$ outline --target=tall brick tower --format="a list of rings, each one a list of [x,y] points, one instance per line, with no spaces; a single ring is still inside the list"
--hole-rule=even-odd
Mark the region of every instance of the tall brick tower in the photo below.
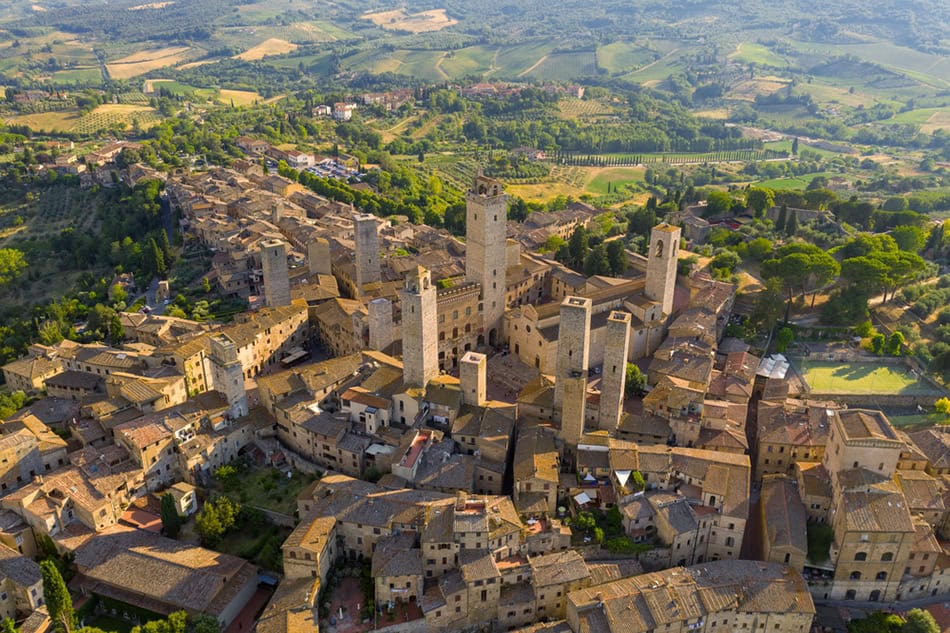
[[[561,415],[560,438],[570,445],[575,447],[582,437],[584,430],[591,315],[592,301],[588,298],[570,296],[565,298],[561,305],[558,332],[557,357],[555,391],[555,408],[560,409]]]
[[[605,340],[604,359],[601,377],[601,390],[598,425],[601,430],[613,431],[618,426],[622,412],[625,392],[625,376],[631,330],[631,314],[620,311],[613,311],[607,319]]]
[[[212,380],[214,390],[222,394],[229,405],[229,414],[235,418],[246,416],[248,412],[248,406],[242,366],[238,358],[237,349],[233,340],[225,334],[217,334],[210,339]]]
[[[420,266],[407,273],[405,286],[400,292],[402,315],[402,337],[404,382],[412,386],[423,387],[433,378],[439,374],[438,356],[437,295],[436,286],[431,282],[431,272]]]
[[[479,174],[474,181],[472,189],[466,193],[466,280],[479,283],[481,287],[482,319],[484,342],[493,346],[500,342],[505,303],[507,257],[506,246],[507,196],[504,192],[502,182]]]
[[[648,258],[645,291],[646,297],[662,304],[664,316],[672,314],[681,228],[663,223],[652,228]]]
[[[288,269],[286,244],[277,238],[264,241],[261,245],[261,253],[265,300],[267,307],[285,306],[291,304],[289,276]]]

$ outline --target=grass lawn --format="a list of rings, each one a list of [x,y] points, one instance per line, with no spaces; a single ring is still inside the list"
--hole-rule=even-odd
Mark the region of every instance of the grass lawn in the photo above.
[[[237,486],[232,490],[226,490],[228,496],[241,503],[289,515],[293,515],[296,508],[296,498],[303,488],[314,480],[313,476],[297,473],[292,478],[288,478],[275,469],[250,469],[237,475]],[[220,488],[220,482],[216,482]]]
[[[900,365],[879,365],[872,362],[841,363],[801,360],[799,369],[806,381],[815,393],[826,394],[900,394],[910,395],[934,393],[934,389],[927,383],[919,380],[907,368]]]
[[[943,413],[933,413],[890,414],[888,414],[888,418],[894,427],[928,427],[943,424],[948,422],[948,417]]]
[[[593,177],[587,184],[586,189],[590,192],[596,194],[603,195],[608,193],[607,188],[610,182],[611,188],[643,182],[645,170],[639,167],[618,167],[616,168],[608,168],[598,169]]]
[[[827,561],[829,557],[830,546],[833,539],[833,531],[831,525],[807,522],[807,559],[815,564]]]

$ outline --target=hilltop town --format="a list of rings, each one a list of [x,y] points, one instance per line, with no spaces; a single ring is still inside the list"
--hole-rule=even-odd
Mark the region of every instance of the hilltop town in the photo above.
[[[162,314],[177,289],[160,283],[149,307],[120,314],[122,341],[30,345],[28,355],[2,367],[6,385],[38,397],[0,425],[4,469],[0,475],[0,615],[15,619],[26,633],[50,626],[37,556],[73,561],[69,588],[88,622],[107,616],[135,623],[180,612],[210,617],[223,632],[516,630],[528,632],[809,631],[819,605],[890,603],[944,596],[950,589],[946,539],[950,534],[949,436],[937,430],[899,432],[883,412],[810,392],[781,354],[760,357],[726,331],[732,320],[737,287],[683,262],[684,229],[664,222],[650,228],[644,255],[624,248],[621,274],[587,276],[542,252],[552,235],[564,240],[608,212],[581,201],[511,223],[504,183],[478,173],[465,194],[466,235],[368,214],[266,169],[266,161],[236,160],[229,166],[168,174],[165,187],[181,233],[213,253],[206,283],[247,307],[226,324]],[[102,162],[130,184],[156,174],[141,166],[115,167],[120,148]],[[233,525],[264,539],[223,552]],[[241,507],[216,533],[208,527],[221,506]],[[268,143],[241,138],[248,154],[269,155]]]

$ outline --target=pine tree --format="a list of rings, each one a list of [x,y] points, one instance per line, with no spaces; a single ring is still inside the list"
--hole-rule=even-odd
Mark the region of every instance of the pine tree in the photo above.
[[[48,611],[58,633],[71,633],[75,618],[71,598],[65,583],[58,569],[52,560],[44,560],[39,563],[43,582],[43,592]]]
[[[793,141],[791,148],[791,152],[793,156],[797,156],[798,155],[799,145],[799,139],[796,137]]]
[[[146,255],[149,259],[149,272],[158,277],[163,279],[166,275],[167,271],[164,255],[154,238],[150,238],[146,251]]]
[[[176,538],[181,529],[181,520],[176,507],[174,497],[170,494],[166,494],[161,497],[161,517],[164,534],[170,538]]]

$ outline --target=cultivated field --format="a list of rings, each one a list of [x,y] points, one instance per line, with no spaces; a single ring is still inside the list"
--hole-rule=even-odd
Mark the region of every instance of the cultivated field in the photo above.
[[[364,14],[362,18],[372,21],[376,25],[385,29],[406,31],[414,33],[430,32],[437,31],[459,23],[447,15],[445,9],[436,9],[409,14],[403,9],[396,10]]]
[[[217,99],[220,103],[228,104],[232,103],[236,106],[250,105],[263,99],[257,92],[238,90],[220,89]]]
[[[285,54],[295,51],[298,47],[297,45],[277,38],[270,38],[248,50],[234,57],[246,61],[252,61],[261,59],[268,56]]]
[[[186,46],[168,47],[141,51],[111,62],[106,65],[109,75],[114,79],[125,79],[141,75],[156,69],[175,65],[185,60],[192,49]]]
[[[906,367],[899,365],[882,365],[871,362],[840,363],[827,361],[816,361],[800,360],[799,371],[814,393],[824,394],[857,395],[929,395],[935,392],[934,388],[926,382],[922,381]]]
[[[161,117],[157,110],[146,106],[133,104],[104,104],[82,117],[76,109],[71,110],[14,116],[6,120],[10,123],[29,126],[33,131],[92,133],[118,125],[124,128],[130,126],[135,122],[143,129],[154,125],[160,121]]]

